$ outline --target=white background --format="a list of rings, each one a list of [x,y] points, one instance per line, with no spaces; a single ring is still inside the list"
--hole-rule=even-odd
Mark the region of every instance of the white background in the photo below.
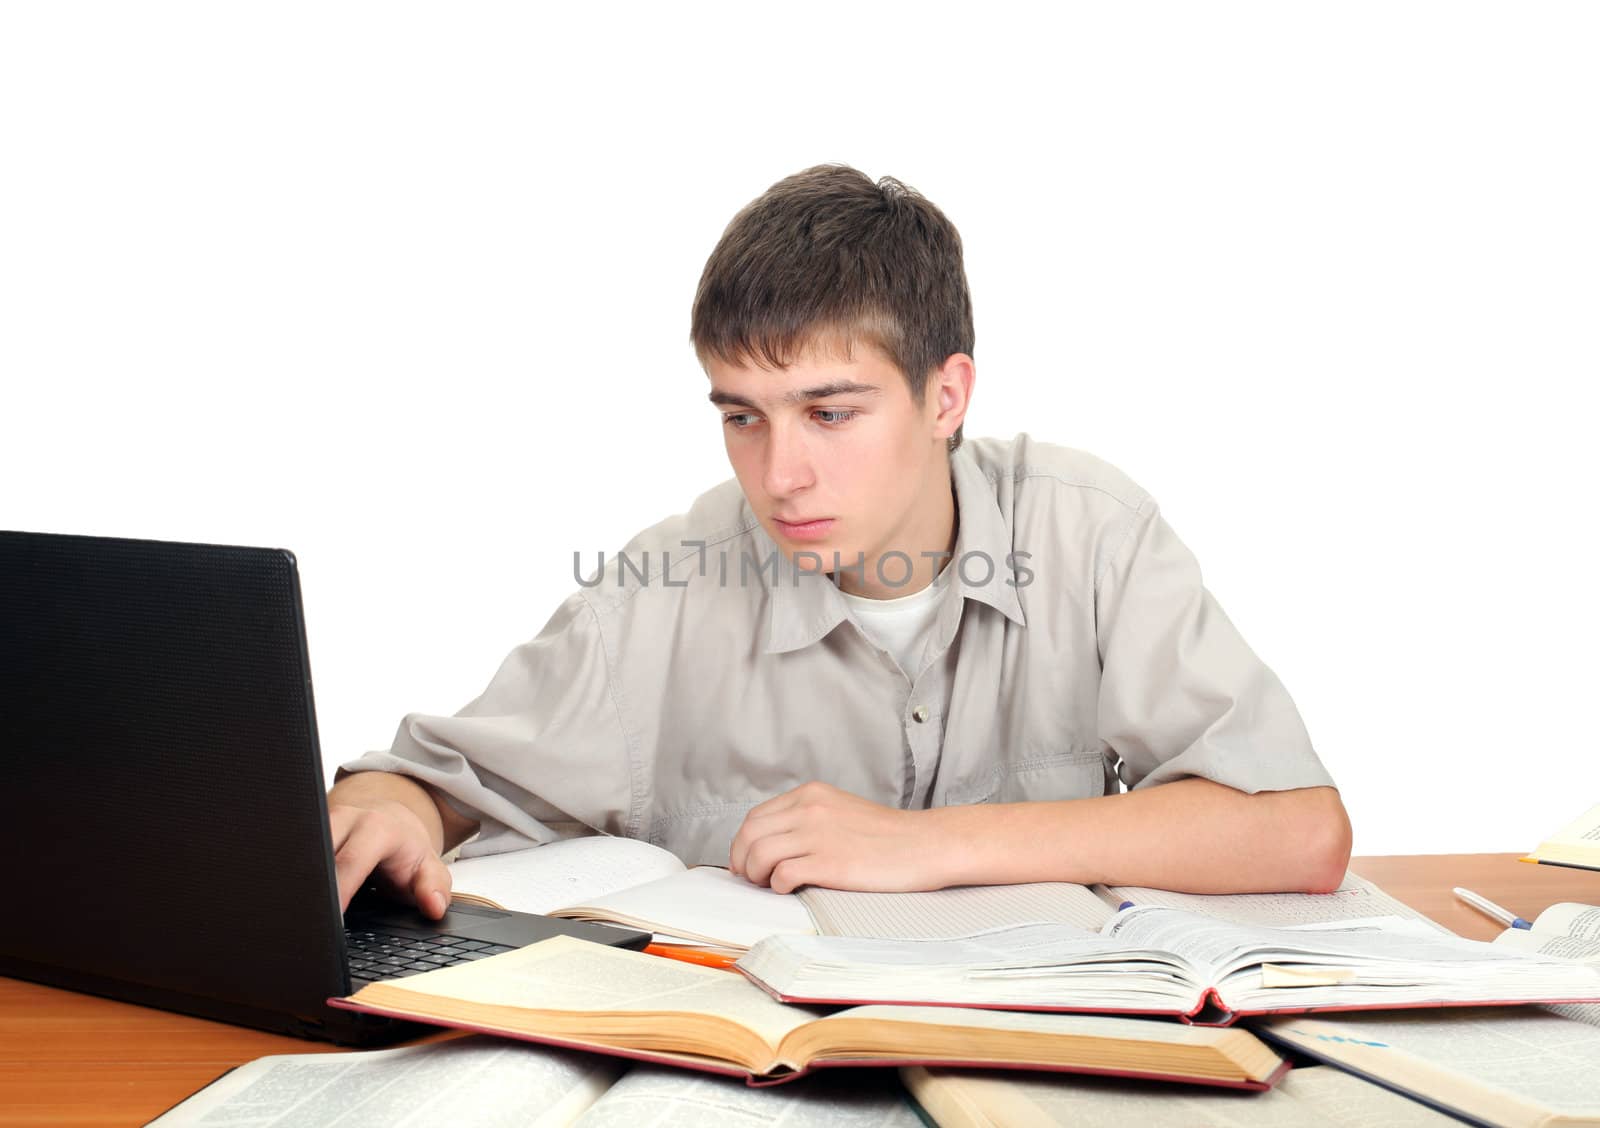
[[[8,5],[0,15],[0,527],[288,546],[301,560],[325,754],[331,764],[387,742],[404,712],[456,710],[572,588],[572,551],[610,550],[729,474],[687,337],[690,298],[705,257],[734,211],[784,174],[830,159],[906,180],[940,205],[963,232],[977,316],[979,385],[967,433],[1034,436],[1099,452],[1156,494],[1241,631],[1290,687],[1353,815],[1358,853],[1527,849],[1600,798],[1594,690],[1600,618],[1593,573],[1595,379],[1600,366],[1600,14],[1591,4],[1110,5],[1060,9],[1044,23],[1036,5],[609,5],[557,16],[529,5],[54,4]]]

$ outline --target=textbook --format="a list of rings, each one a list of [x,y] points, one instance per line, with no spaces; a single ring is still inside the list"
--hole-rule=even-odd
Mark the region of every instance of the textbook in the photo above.
[[[1338,924],[1309,928],[1271,928],[1220,921],[1177,909],[1137,906],[1116,913],[1096,934],[1067,925],[1017,925],[966,938],[915,941],[774,935],[756,945],[734,966],[780,1001],[812,1005],[880,1003],[1164,1015],[1206,1025],[1227,1025],[1240,1016],[1325,1010],[1600,1001],[1600,967],[1418,929],[1403,922]]]
[[[1564,1007],[1561,1014],[1539,1009],[1340,1016],[1337,1020],[1298,1018],[1272,1019],[1257,1028],[1265,1037],[1477,1124],[1522,1128],[1600,1124],[1600,1027],[1569,1015]]]
[[[1225,1090],[1156,1088],[1142,1083],[1108,1078],[982,1073],[915,1066],[900,1070],[906,1087],[938,1128],[1052,1128],[1104,1128],[1111,1125],[1181,1125],[1185,1128],[1255,1128],[1290,1125],[1303,1128],[1459,1128],[1459,1120],[1337,1068],[1321,1065],[1291,1069],[1273,1090],[1245,1097]]]
[[[1559,830],[1556,835],[1541,844],[1522,861],[1600,871],[1600,804],[1597,804],[1571,823]]]
[[[704,948],[712,952],[740,954],[758,940],[773,934],[815,934],[815,926],[802,900],[758,886],[715,866],[688,867],[670,852],[639,840],[596,835],[563,840],[527,850],[460,860],[450,865],[455,899],[496,908],[625,926],[655,932],[657,941]]]
[[[1288,1063],[1243,1029],[1213,1030],[1145,1019],[923,1007],[864,1006],[833,1013],[781,1004],[738,975],[565,937],[559,937],[478,961],[365,986],[347,999],[330,1000],[332,1006],[741,1077],[754,1085],[782,1082],[821,1067],[920,1064],[962,1065],[1085,1072],[1256,1089],[1271,1088]]]
[[[345,1053],[280,1055],[262,1058],[231,1071],[151,1123],[153,1128],[227,1124],[240,1125],[292,1124],[299,1128],[347,1128],[351,1125],[474,1128],[514,1124],[543,1128],[674,1123],[763,1126],[780,1122],[787,1128],[920,1128],[921,1121],[897,1082],[873,1075],[834,1074],[799,1086],[752,1089],[731,1078],[630,1065],[626,1061],[492,1038],[469,1037],[398,1049]]]

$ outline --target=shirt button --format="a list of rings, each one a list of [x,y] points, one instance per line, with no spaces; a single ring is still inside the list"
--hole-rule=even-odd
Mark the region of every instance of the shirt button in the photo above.
[[[912,713],[912,719],[918,723],[923,723],[928,719],[929,711],[926,706],[917,706]]]

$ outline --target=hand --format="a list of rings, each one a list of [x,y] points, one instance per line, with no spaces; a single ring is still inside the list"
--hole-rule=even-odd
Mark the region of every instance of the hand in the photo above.
[[[375,799],[362,805],[330,804],[329,811],[341,913],[370,874],[387,893],[399,900],[413,903],[428,917],[439,920],[448,908],[452,878],[433,846],[429,831],[410,808],[395,800]]]
[[[810,782],[756,806],[747,815],[731,846],[730,871],[783,894],[809,884],[837,889],[894,892],[942,888],[943,850],[948,837],[937,834],[936,811],[908,811],[879,805],[820,782]]]

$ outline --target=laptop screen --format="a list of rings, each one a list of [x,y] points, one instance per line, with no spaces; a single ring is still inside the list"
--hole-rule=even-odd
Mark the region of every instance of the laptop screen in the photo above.
[[[278,550],[0,532],[0,746],[5,781],[0,790],[0,838],[8,858],[7,925],[0,932],[0,972],[169,1006],[162,998],[212,1000],[308,1017],[326,1016],[325,998],[348,990],[297,575],[293,556]]]

